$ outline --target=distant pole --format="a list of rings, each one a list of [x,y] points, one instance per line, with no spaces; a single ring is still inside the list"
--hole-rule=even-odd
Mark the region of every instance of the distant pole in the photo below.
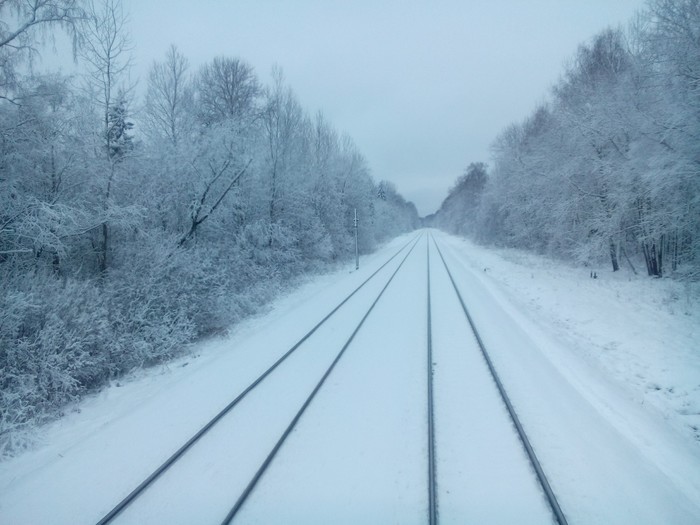
[[[356,270],[360,269],[359,268],[359,259],[358,236],[358,225],[357,210],[355,207],[354,212],[354,221],[355,237],[355,241],[356,263]]]

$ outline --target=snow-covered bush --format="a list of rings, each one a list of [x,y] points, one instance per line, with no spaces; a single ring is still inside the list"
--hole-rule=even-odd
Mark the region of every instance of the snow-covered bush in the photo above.
[[[102,295],[94,281],[80,281],[73,279],[57,279],[52,276],[26,276],[16,280],[13,289],[0,296],[0,423],[0,454],[9,453],[24,445],[31,427],[90,389],[103,383],[110,374],[111,356],[119,346],[108,320],[108,311]]]
[[[208,287],[200,282],[205,278],[201,266],[190,259],[185,251],[177,247],[173,238],[154,238],[148,235],[141,235],[130,243],[126,243],[114,258],[113,266],[104,282],[104,293],[109,312],[110,325],[117,338],[119,355],[111,356],[116,373],[123,373],[135,367],[153,364],[181,352],[183,344],[192,340],[196,332],[194,316],[198,310],[197,300],[199,291]]]

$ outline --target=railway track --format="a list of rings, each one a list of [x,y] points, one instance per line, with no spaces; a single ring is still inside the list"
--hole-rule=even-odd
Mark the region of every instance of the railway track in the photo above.
[[[553,519],[560,525],[565,525],[567,522],[538,460],[491,361],[477,330],[472,321],[467,308],[455,283],[445,260],[434,239],[426,240],[427,298],[427,321],[426,325],[427,341],[427,447],[428,451],[427,500],[427,521],[431,524],[439,524],[438,483],[437,458],[440,454],[436,449],[436,419],[434,407],[433,381],[435,374],[432,347],[432,310],[430,241],[434,247],[445,270],[450,278],[452,288],[461,305],[463,314],[469,322],[473,334],[478,343],[484,360],[488,363],[493,385],[497,387],[502,400],[507,409],[514,427],[532,468],[531,474],[535,476],[543,492]],[[222,524],[233,523],[265,471],[270,467],[272,460],[278,453],[282,444],[299,422],[300,417],[315,396],[337,362],[335,361],[284,433],[244,493],[238,500]],[[343,348],[341,354],[346,350],[371,311],[370,309]],[[533,497],[539,497],[536,492]]]
[[[539,484],[544,494],[555,521],[559,525],[567,525],[567,520],[564,514],[538,458],[495,367],[488,351],[483,341],[450,270],[443,254],[433,236],[429,235],[429,242],[431,241],[437,252],[471,330],[479,349],[501,398]],[[428,415],[430,440],[432,441],[434,433],[433,394],[432,390],[433,374],[432,342],[429,334],[428,350],[429,360],[429,398],[428,403],[429,411]],[[434,500],[436,479],[429,479],[430,492],[429,517],[431,524],[437,523],[437,518],[432,517],[437,504]],[[428,262],[428,286],[429,294],[428,317],[429,328],[427,333],[431,334],[430,284],[430,267]],[[431,457],[430,462],[434,462],[434,446],[431,442],[429,448]],[[435,477],[435,467],[431,465],[430,474]],[[428,246],[428,261],[430,251]]]
[[[388,280],[366,312],[321,378],[285,430],[262,464],[246,487],[222,522],[222,525],[229,525],[243,505],[252,491],[275,457],[283,444],[293,430],[304,413],[348,348],[376,305],[399,271],[417,243],[416,241]]]
[[[402,253],[406,252],[403,259],[384,286],[369,310],[371,310],[398,270],[421,238],[420,234],[404,245],[391,257],[349,294],[298,341],[243,390],[228,404],[201,428],[165,461],[98,521],[96,525],[104,525],[114,522],[119,515],[147,491],[151,487],[226,416],[237,406],[257,387],[261,384],[291,356],[307,342],[317,331],[370,282],[377,278],[381,271],[385,268]],[[360,323],[364,322],[368,312]]]
[[[540,463],[510,400],[470,314],[443,254],[436,241],[431,235],[417,237],[405,245],[365,281],[350,294],[291,348],[286,352],[167,460],[99,521],[98,525],[111,523],[139,498],[168,470],[185,456],[196,443],[230,413],[249,394],[279,367],[361,289],[403,252],[403,256],[342,346],[289,421],[282,430],[274,444],[239,493],[229,495],[236,500],[221,523],[225,525],[237,522],[237,517],[263,477],[271,466],[285,443],[298,426],[304,415],[340,361],[406,261],[419,243],[424,239],[426,252],[425,263],[427,277],[425,285],[425,296],[427,300],[427,319],[425,325],[426,343],[424,351],[426,393],[425,412],[427,420],[427,473],[426,480],[427,512],[426,521],[431,525],[435,525],[440,522],[440,473],[438,467],[441,456],[441,420],[435,407],[441,399],[435,395],[435,382],[439,384],[441,359],[434,354],[433,335],[434,326],[433,303],[437,300],[442,302],[443,296],[435,296],[432,284],[437,265],[444,269],[452,288],[490,374],[491,379],[509,416],[510,421],[524,452],[554,520],[560,525],[566,525],[567,521]],[[462,447],[470,447],[469,443],[462,443]],[[431,250],[433,257],[431,270]],[[414,286],[422,286],[414,282]]]

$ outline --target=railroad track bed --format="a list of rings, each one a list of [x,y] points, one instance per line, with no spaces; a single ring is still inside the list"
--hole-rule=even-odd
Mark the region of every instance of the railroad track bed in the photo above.
[[[435,243],[424,235],[405,255],[358,323],[350,323],[341,317],[324,325],[312,336],[325,343],[294,354],[261,387],[254,390],[157,481],[103,522],[218,522],[223,501],[235,501],[221,523],[299,523],[331,520],[335,523],[384,522],[418,523],[469,518],[517,519],[541,523],[550,521],[550,513],[485,365],[443,264],[429,272],[430,251],[436,260]],[[464,394],[457,385],[468,385],[487,394],[476,400],[454,398]],[[443,369],[455,372],[456,385],[442,379],[436,365],[444,360]],[[431,377],[438,386],[432,404],[452,410],[430,411]],[[428,314],[429,298],[437,305],[437,325]],[[471,433],[458,432],[465,420],[472,425]],[[308,379],[322,377],[315,385]],[[434,354],[428,354],[434,340]],[[424,283],[415,282],[423,274]]]
[[[485,361],[474,334],[435,245],[431,243],[432,332],[434,373],[434,398],[436,431],[437,493],[439,516],[447,523],[549,523],[553,521],[552,514],[532,467]]]
[[[429,523],[431,519],[431,483],[435,484],[433,522],[492,522],[549,523],[555,520],[483,359],[459,302],[439,258],[431,271],[433,306],[432,344],[433,349],[435,468],[431,470],[428,449],[428,379],[426,357],[428,338],[427,302],[428,248],[434,260],[437,254],[426,236],[415,251],[358,334],[351,347],[276,458],[232,521],[243,523]],[[424,275],[425,283],[416,283],[416,275]]]
[[[426,238],[423,237],[376,305],[343,357],[252,494],[232,523],[315,523],[330,522],[340,524],[373,523],[425,523],[427,509],[425,437],[425,404],[426,400],[425,367],[426,317],[425,256]],[[415,283],[416,274],[424,279]],[[407,308],[395,308],[401,303]]]

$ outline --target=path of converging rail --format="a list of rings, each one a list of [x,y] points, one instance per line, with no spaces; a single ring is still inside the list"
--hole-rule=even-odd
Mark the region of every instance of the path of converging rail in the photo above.
[[[429,234],[421,234],[405,245],[311,329],[130,493],[119,496],[98,524],[117,523],[376,523],[505,522],[566,524],[566,519],[556,497],[556,482],[546,477],[546,466],[541,464],[503,384],[462,297],[470,291],[459,289],[437,241]],[[180,489],[175,499],[168,489],[174,485]],[[231,502],[223,509],[220,501]]]

